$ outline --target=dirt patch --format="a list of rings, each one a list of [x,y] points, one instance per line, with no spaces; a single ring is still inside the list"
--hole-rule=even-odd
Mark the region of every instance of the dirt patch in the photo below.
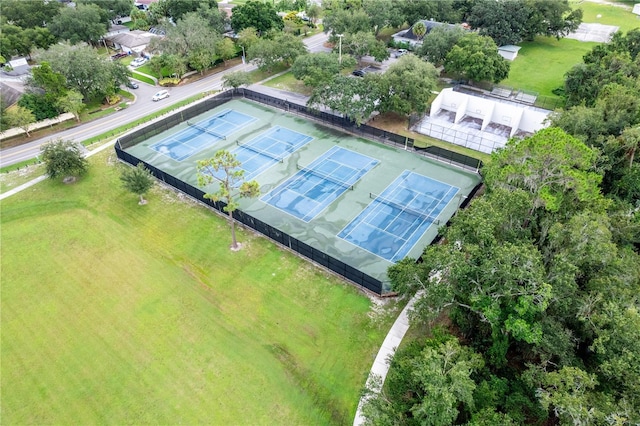
[[[399,134],[405,135],[412,132],[408,132],[408,119],[401,115],[391,112],[387,112],[376,116],[368,122],[366,124],[373,127]]]

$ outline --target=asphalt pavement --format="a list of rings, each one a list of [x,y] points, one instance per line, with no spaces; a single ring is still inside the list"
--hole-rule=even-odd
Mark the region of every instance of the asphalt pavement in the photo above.
[[[227,72],[242,71],[250,71],[256,69],[254,65],[248,63],[235,66],[187,85],[169,88],[170,97],[157,102],[151,101],[152,95],[162,88],[139,82],[139,89],[129,89],[135,96],[134,101],[126,108],[115,113],[39,139],[14,147],[0,150],[0,167],[5,166],[32,159],[39,155],[41,145],[55,139],[60,138],[80,142],[142,118],[169,105],[188,98],[197,93],[221,90],[222,86],[222,78]],[[323,32],[305,39],[304,42],[310,52],[330,51],[330,49],[323,46],[328,37]]]

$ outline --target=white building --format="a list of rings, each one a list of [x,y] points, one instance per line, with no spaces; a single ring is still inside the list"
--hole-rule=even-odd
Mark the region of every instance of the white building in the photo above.
[[[449,88],[441,91],[432,104],[430,114],[417,124],[414,130],[420,133],[442,140],[482,152],[488,153],[505,146],[507,141],[512,137],[525,137],[547,126],[545,121],[550,111],[512,102],[480,97],[458,92]]]

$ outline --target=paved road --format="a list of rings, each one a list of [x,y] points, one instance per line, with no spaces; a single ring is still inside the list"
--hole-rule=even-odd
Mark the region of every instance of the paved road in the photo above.
[[[74,140],[79,142],[103,133],[109,130],[144,117],[173,103],[190,97],[197,93],[222,89],[222,77],[225,73],[233,71],[252,71],[256,66],[249,64],[240,64],[227,70],[184,86],[169,88],[170,97],[158,102],[151,101],[152,95],[160,89],[144,83],[139,83],[139,88],[131,91],[136,97],[135,101],[127,108],[110,115],[78,126],[16,147],[0,150],[0,166],[5,166],[34,158],[40,153],[40,146],[53,139],[60,138]],[[304,40],[305,44],[310,52],[330,51],[330,49],[323,46],[328,37],[324,33],[320,33]]]

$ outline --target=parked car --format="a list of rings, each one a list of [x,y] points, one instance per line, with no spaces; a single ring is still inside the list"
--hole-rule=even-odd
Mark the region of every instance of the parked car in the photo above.
[[[138,89],[139,87],[139,86],[136,82],[129,80],[128,81],[126,85],[129,88],[134,89]]]
[[[112,55],[111,58],[113,60],[117,60],[128,56],[128,54],[126,53],[121,53],[123,52]]]
[[[153,102],[154,101],[158,101],[163,99],[169,97],[169,93],[168,90],[162,90],[158,92],[152,97]]]
[[[407,52],[407,50],[405,49],[398,49],[395,55],[396,58],[398,58],[406,54]]]
[[[352,72],[352,75],[360,77],[364,77],[367,74],[378,72],[382,71],[381,70],[380,68],[373,66],[366,66],[366,67],[359,69],[356,70]]]
[[[135,58],[130,64],[130,66],[135,67],[137,67],[141,66],[147,62],[147,59],[143,58]]]

